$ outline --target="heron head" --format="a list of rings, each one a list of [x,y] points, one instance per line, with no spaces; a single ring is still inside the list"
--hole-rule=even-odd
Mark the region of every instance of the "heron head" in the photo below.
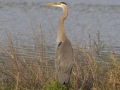
[[[64,8],[67,4],[64,2],[58,2],[54,3],[47,3],[44,5],[49,6],[54,6]]]

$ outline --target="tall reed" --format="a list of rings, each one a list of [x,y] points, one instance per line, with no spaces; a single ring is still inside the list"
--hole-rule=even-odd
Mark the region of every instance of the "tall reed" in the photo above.
[[[57,90],[66,90],[58,86],[56,80],[54,66],[54,58],[52,58],[52,61],[49,57],[48,59],[49,53],[47,53],[48,47],[48,46],[45,40],[45,34],[44,36],[42,29],[40,32],[34,35],[34,43],[33,45],[27,44],[27,45],[22,42],[14,41],[8,31],[6,33],[8,46],[0,45],[0,56],[1,54],[0,61],[0,86],[0,90]],[[70,90],[120,90],[120,65],[119,56],[112,52],[112,48],[107,54],[101,56],[96,54],[98,54],[102,53],[100,47],[100,41],[101,43],[100,38],[98,43],[95,41],[91,42],[91,45],[86,46],[86,48],[84,48],[78,43],[74,41],[74,65],[72,73],[70,82],[71,86]],[[54,54],[52,54],[53,56],[54,57]]]

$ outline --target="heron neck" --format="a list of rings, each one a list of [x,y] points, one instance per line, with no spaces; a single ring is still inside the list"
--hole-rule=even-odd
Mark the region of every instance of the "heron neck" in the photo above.
[[[63,38],[67,38],[66,37],[64,29],[64,21],[66,18],[68,14],[68,10],[67,5],[65,8],[64,6],[64,11],[62,15],[59,20],[58,27],[58,32],[57,36],[58,36],[57,40],[58,42],[63,40]]]

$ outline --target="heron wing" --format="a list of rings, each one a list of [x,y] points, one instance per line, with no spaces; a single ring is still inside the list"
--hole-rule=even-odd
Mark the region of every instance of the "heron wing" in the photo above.
[[[55,62],[56,72],[58,73],[59,72],[69,74],[71,73],[71,71],[73,64],[73,53],[72,46],[69,40],[67,38],[66,40],[59,43],[56,51],[56,55]]]
[[[58,45],[56,52],[55,65],[56,72],[59,82],[60,85],[67,84],[69,82],[70,76],[72,70],[73,62],[73,53],[72,46],[69,40],[67,39],[63,41],[59,44]]]

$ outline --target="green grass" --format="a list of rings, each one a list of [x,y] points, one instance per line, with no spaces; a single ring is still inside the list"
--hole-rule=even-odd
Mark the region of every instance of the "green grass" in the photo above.
[[[57,79],[53,80],[49,81],[51,82],[46,83],[46,85],[45,90],[70,90],[71,86],[70,84],[69,84],[65,86],[59,86],[58,81]]]

